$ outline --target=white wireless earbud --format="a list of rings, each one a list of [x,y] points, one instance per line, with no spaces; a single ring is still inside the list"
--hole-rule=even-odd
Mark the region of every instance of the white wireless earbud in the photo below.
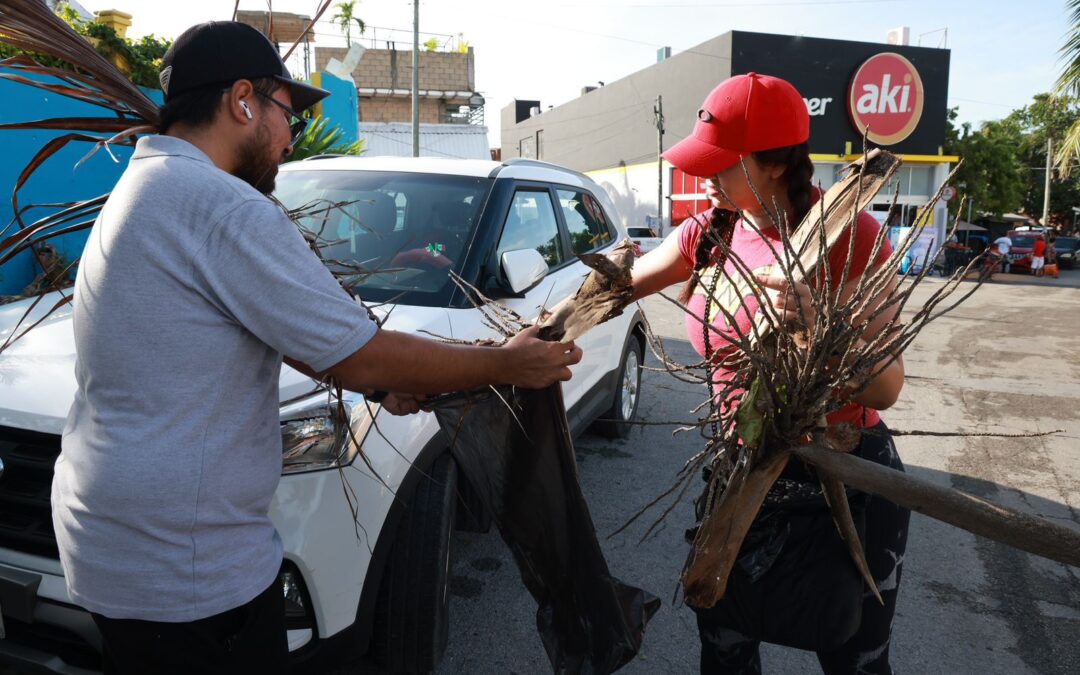
[[[244,113],[249,120],[253,118],[252,112],[249,107],[245,101],[242,100],[238,102],[240,106],[244,112]]]

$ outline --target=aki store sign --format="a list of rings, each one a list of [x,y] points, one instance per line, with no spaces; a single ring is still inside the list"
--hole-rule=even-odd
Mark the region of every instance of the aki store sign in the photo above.
[[[863,63],[854,74],[848,89],[847,104],[848,114],[855,129],[861,134],[865,132],[869,140],[879,145],[893,145],[908,138],[916,128],[922,116],[925,98],[922,81],[916,68],[909,60],[898,54],[889,52],[875,55]]]
[[[868,130],[868,143],[900,154],[937,155],[945,140],[950,52],[944,49],[742,32],[734,31],[732,42],[732,73],[758,72],[783,78],[791,82],[804,98],[811,123],[810,144],[812,153],[834,156],[862,152],[863,130]]]

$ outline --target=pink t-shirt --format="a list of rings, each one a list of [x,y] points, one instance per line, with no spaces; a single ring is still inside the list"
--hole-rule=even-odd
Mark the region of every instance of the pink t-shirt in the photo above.
[[[740,331],[744,336],[751,332],[751,318],[759,309],[758,299],[736,270],[732,261],[728,260],[724,269],[739,283],[733,285],[721,277],[716,289],[717,302],[736,319],[738,332],[729,327],[724,313],[714,309],[712,324],[721,334],[710,332],[711,351],[722,353],[732,348],[721,335],[726,334],[736,340]],[[777,263],[769,246],[758,233],[744,226],[742,219],[735,224],[730,246],[752,271]],[[854,280],[864,273],[877,236],[881,226],[875,218],[863,211],[857,221],[853,256],[846,280]],[[706,288],[699,284],[688,303],[689,314],[684,318],[689,340],[699,355],[705,356],[704,333],[701,318],[705,316]],[[711,210],[686,220],[680,225],[678,235],[681,254],[686,262],[692,266],[703,227],[710,223]],[[860,428],[872,427],[881,421],[877,411],[854,403],[849,404],[827,416],[828,424],[849,423]],[[830,251],[829,260],[833,288],[840,282],[849,246],[849,235],[845,233]],[[761,232],[778,252],[783,251],[780,237],[775,227]],[[873,265],[880,265],[892,254],[891,246],[886,238]],[[719,382],[727,381],[733,373],[718,367],[715,378]],[[706,286],[715,272],[715,267],[699,271]],[[714,246],[712,256],[718,256],[720,250]],[[745,300],[745,309],[740,303],[740,298]]]

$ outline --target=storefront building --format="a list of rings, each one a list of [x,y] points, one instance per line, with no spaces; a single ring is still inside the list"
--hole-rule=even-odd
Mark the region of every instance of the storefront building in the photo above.
[[[569,103],[540,112],[539,102],[514,101],[502,111],[502,157],[526,156],[561,164],[590,174],[610,192],[627,226],[656,225],[658,193],[662,192],[661,234],[691,215],[709,208],[700,181],[656,160],[660,142],[665,149],[690,134],[701,102],[717,83],[732,75],[753,72],[776,76],[790,81],[805,98],[811,122],[810,146],[815,166],[815,181],[825,190],[839,178],[843,167],[862,154],[864,130],[869,147],[882,147],[902,156],[904,163],[892,183],[881,192],[870,211],[883,222],[898,226],[912,222],[918,209],[931,200],[957,158],[944,153],[950,51],[942,49],[732,31],[596,90],[589,90]],[[933,205],[925,241],[942,242],[947,220],[944,200]],[[656,120],[657,96],[662,106],[665,132],[659,140]],[[898,191],[897,208],[889,217],[889,205]]]

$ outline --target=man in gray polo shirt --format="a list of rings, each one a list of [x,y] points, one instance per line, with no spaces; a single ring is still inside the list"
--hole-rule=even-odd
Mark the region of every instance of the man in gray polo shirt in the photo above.
[[[304,123],[296,114],[324,97],[327,92],[293,81],[275,49],[260,33],[240,23],[220,22],[198,25],[181,35],[163,59],[162,135],[140,138],[128,168],[105,205],[85,247],[76,283],[74,313],[78,390],[67,423],[53,485],[54,525],[71,598],[90,610],[105,639],[107,673],[281,672],[288,664],[282,591],[277,582],[283,547],[267,513],[282,470],[277,386],[282,360],[313,376],[331,375],[349,389],[390,391],[383,406],[396,415],[417,411],[421,395],[498,383],[539,388],[570,377],[568,366],[581,360],[580,349],[540,341],[530,329],[500,349],[448,345],[379,329],[312,254],[294,224],[265,196]]]

